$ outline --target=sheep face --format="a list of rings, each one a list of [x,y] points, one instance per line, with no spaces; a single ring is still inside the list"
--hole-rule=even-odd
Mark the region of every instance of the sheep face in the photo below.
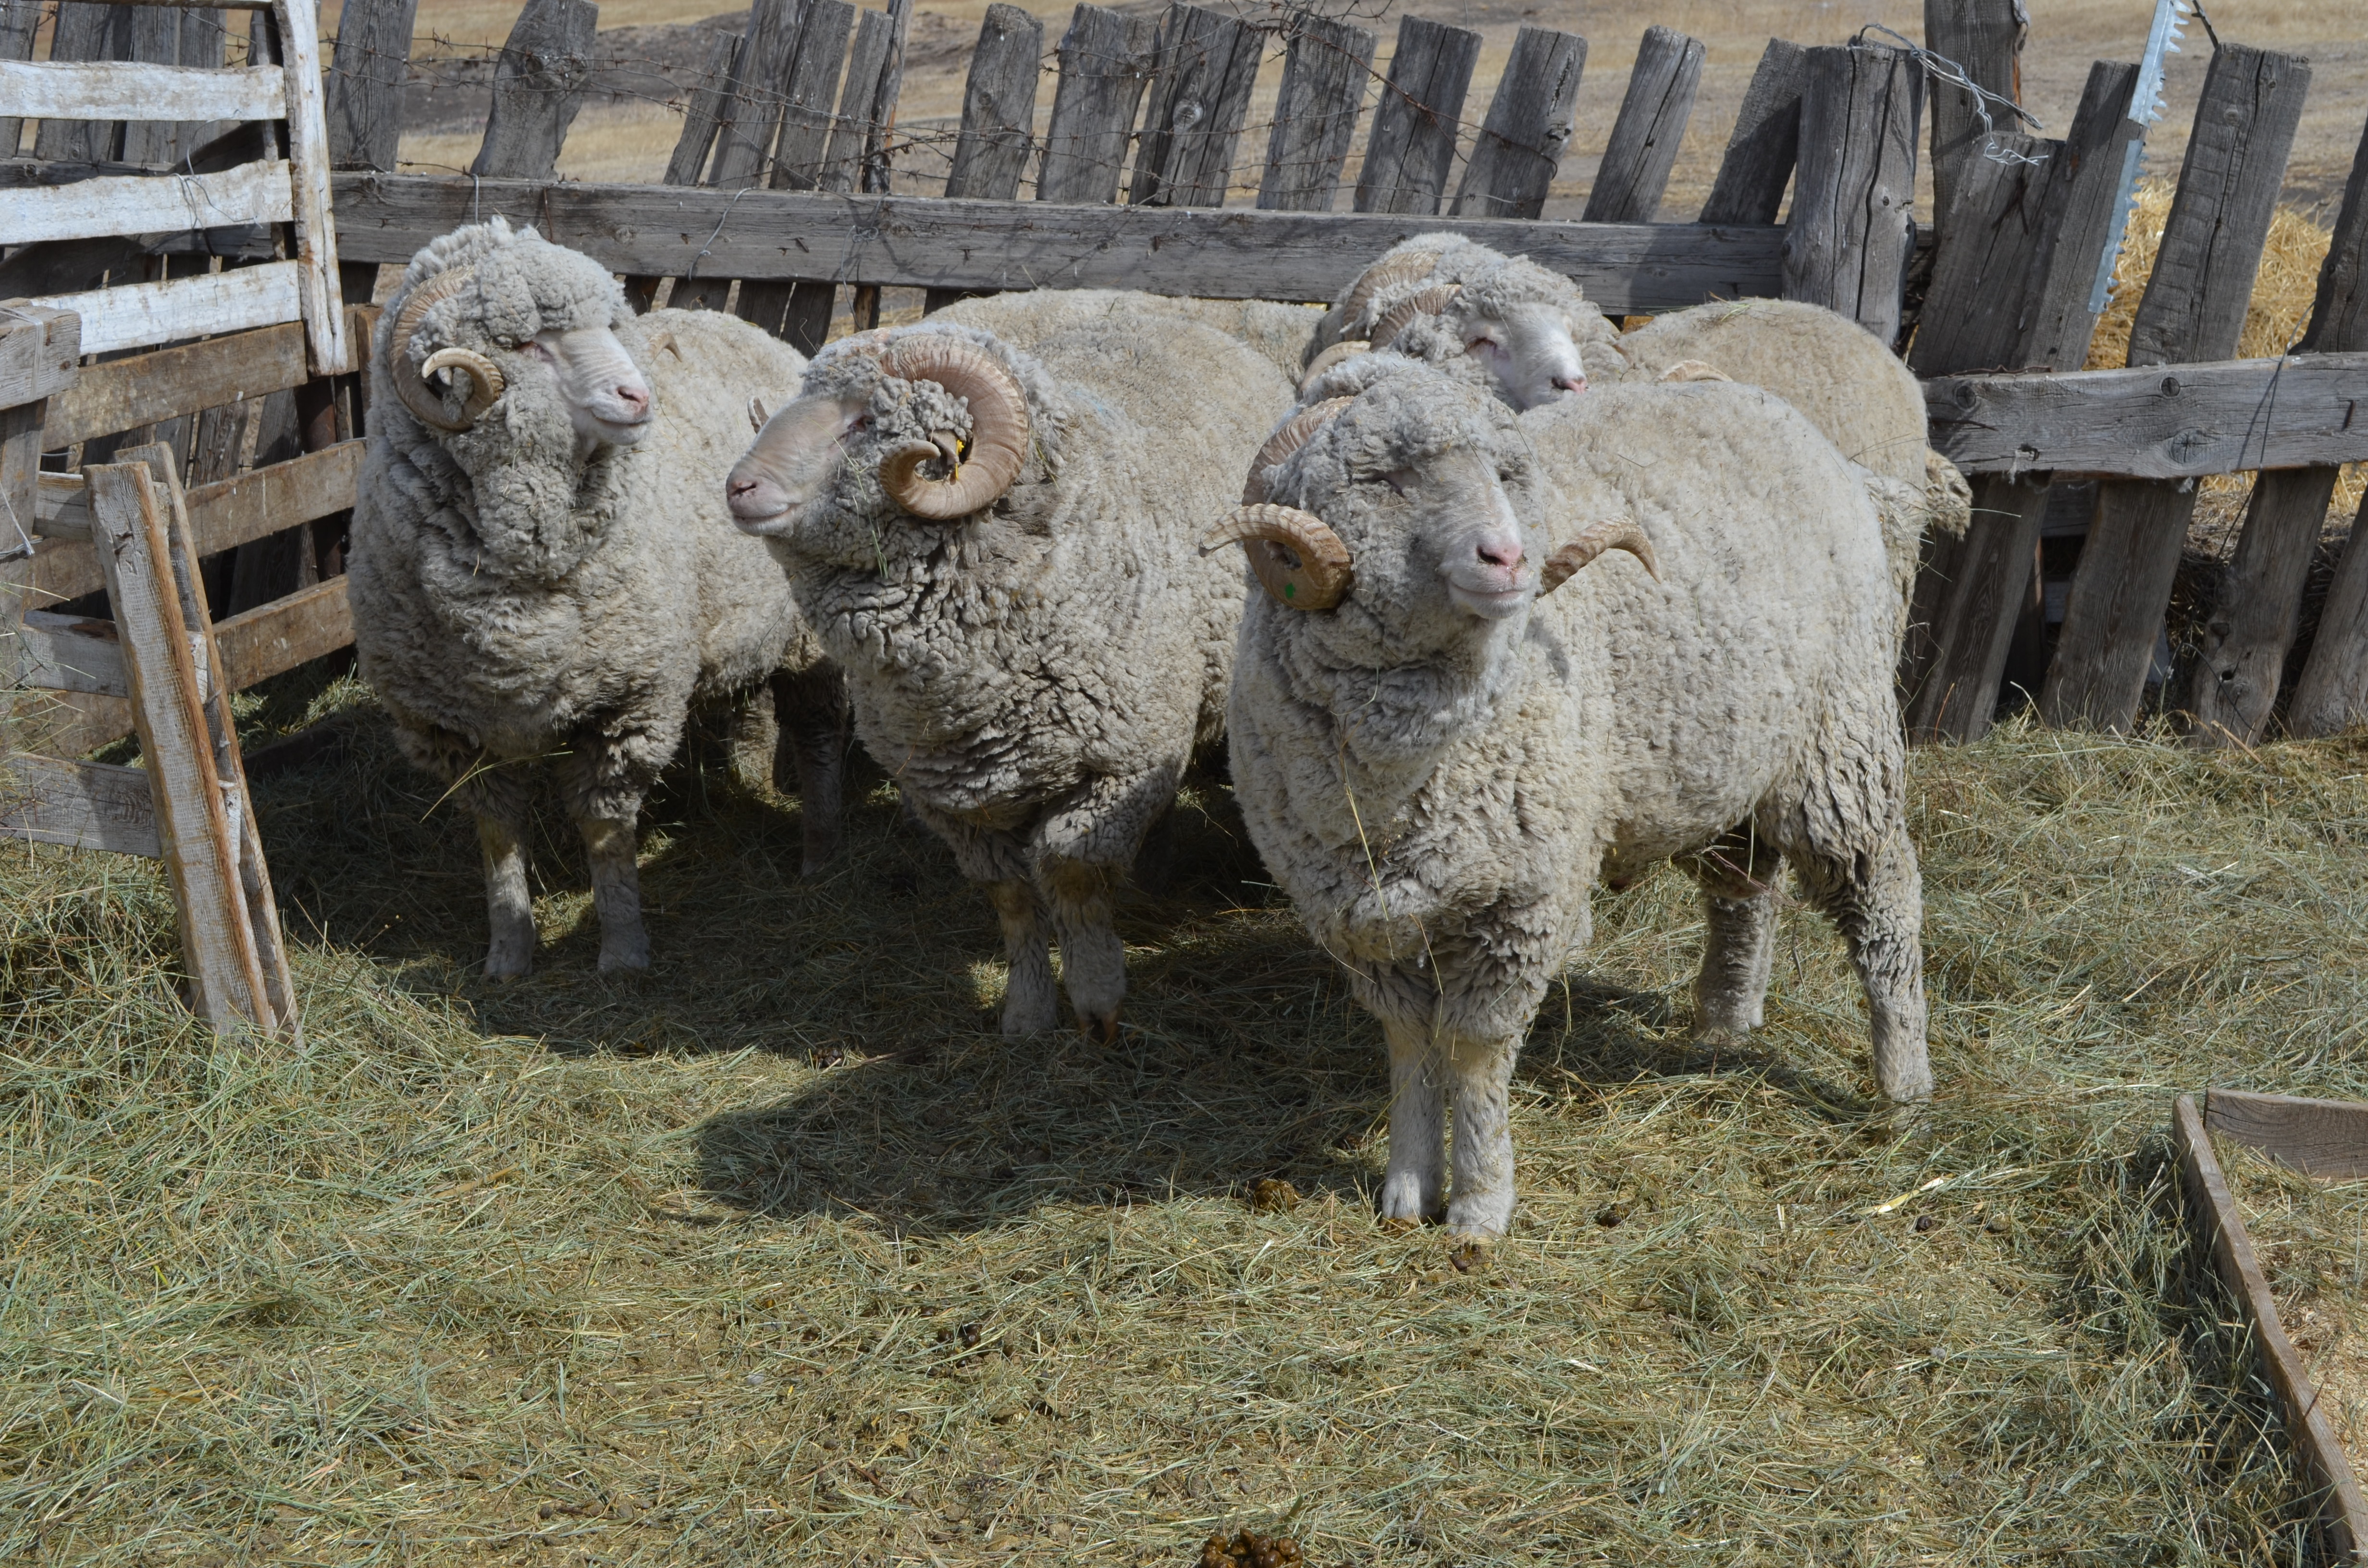
[[[493,251],[466,269],[433,275],[412,290],[396,324],[411,328],[392,348],[405,362],[393,368],[396,375],[411,374],[414,383],[398,387],[407,406],[427,426],[449,437],[464,434],[498,406],[505,425],[532,430],[564,426],[583,448],[634,445],[650,430],[653,413],[649,386],[616,333],[632,317],[617,281],[587,257],[528,234]]]
[[[889,554],[935,548],[912,523],[965,520],[1000,499],[1018,478],[1032,439],[1030,403],[1012,370],[985,347],[985,335],[924,331],[849,338],[813,362],[803,395],[763,421],[755,440],[726,479],[726,502],[742,530],[775,540],[795,556],[839,567],[880,566]]]
[[[1271,496],[1320,520],[1347,549],[1355,585],[1336,610],[1307,616],[1310,632],[1361,661],[1395,664],[1469,643],[1493,625],[1522,617],[1538,590],[1536,535],[1526,519],[1539,515],[1530,453],[1508,409],[1436,372],[1397,374],[1363,391],[1274,472]]]
[[[1514,408],[1525,410],[1586,390],[1587,378],[1569,321],[1562,309],[1549,303],[1524,301],[1503,307],[1500,313],[1471,309],[1456,312],[1444,324],[1463,337],[1463,352],[1486,369],[1502,395]]]

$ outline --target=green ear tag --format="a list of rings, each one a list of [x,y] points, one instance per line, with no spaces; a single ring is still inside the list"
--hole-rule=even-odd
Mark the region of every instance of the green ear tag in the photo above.
[[[1284,594],[1286,598],[1295,597],[1296,588],[1295,583],[1286,582],[1284,585]]]

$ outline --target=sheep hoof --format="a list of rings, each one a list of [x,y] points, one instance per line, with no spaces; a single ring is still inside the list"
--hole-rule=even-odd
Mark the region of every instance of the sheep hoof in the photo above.
[[[533,959],[531,943],[515,945],[496,943],[489,949],[484,971],[486,978],[493,980],[512,980],[524,978],[531,972]]]
[[[1450,1204],[1446,1225],[1451,1235],[1461,1240],[1492,1242],[1502,1237],[1508,1230],[1513,1204],[1510,1194],[1497,1195],[1491,1194],[1466,1200],[1461,1199]]]
[[[1438,1218],[1441,1210],[1440,1196],[1435,1190],[1428,1191],[1418,1176],[1400,1173],[1386,1176],[1380,1195],[1380,1209],[1385,1224],[1398,1223],[1409,1228],[1426,1220]]]
[[[1116,1011],[1097,1016],[1081,1015],[1078,1020],[1081,1031],[1089,1042],[1103,1047],[1114,1046],[1117,1042],[1119,1034],[1119,1019]]]
[[[604,943],[598,965],[600,973],[648,971],[651,961],[646,937],[639,937],[633,940],[619,942],[613,945]]]

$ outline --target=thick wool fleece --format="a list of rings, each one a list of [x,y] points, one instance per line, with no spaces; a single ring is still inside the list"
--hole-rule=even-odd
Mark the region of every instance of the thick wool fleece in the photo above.
[[[858,736],[973,880],[991,884],[1014,960],[1004,1027],[1015,1034],[1050,1028],[1053,993],[1035,911],[1048,912],[1063,947],[1064,979],[1079,1019],[1099,1033],[1114,1028],[1124,961],[1108,925],[1110,900],[1146,834],[1166,812],[1193,748],[1217,736],[1247,575],[1237,551],[1201,556],[1196,542],[1235,504],[1249,458],[1290,401],[1290,385],[1268,360],[1239,342],[1180,318],[1148,338],[1131,319],[1048,335],[1025,354],[980,330],[932,323],[826,347],[808,370],[803,395],[867,402],[871,425],[848,436],[831,489],[803,508],[785,535],[769,540],[825,650],[846,671]],[[974,515],[939,523],[906,514],[882,493],[876,468],[886,449],[937,429],[969,430],[968,407],[935,385],[888,377],[877,352],[909,334],[944,334],[981,347],[1013,375],[1026,400],[1032,437],[1019,478],[1001,498]]]
[[[1871,333],[1830,310],[1795,301],[1755,300],[1706,304],[1665,315],[1616,340],[1628,381],[1652,381],[1682,360],[1700,360],[1736,381],[1765,388],[1798,410],[1848,458],[1873,472],[1907,483],[1926,498],[1921,516],[1903,512],[1886,541],[1903,608],[1912,587],[1924,532],[1962,535],[1970,519],[1970,488],[1953,465],[1927,448],[1927,413],[1920,385],[1903,361]]]
[[[1877,1078],[1897,1098],[1926,1093],[1916,863],[1902,815],[1903,772],[1880,524],[1858,477],[1801,416],[1762,391],[1722,383],[1606,389],[1515,416],[1464,387],[1400,362],[1272,474],[1276,500],[1318,511],[1351,551],[1355,585],[1335,611],[1307,614],[1257,597],[1245,616],[1228,719],[1235,795],[1264,862],[1390,1038],[1400,1101],[1384,1208],[1414,1218],[1438,1199],[1442,1082],[1456,1084],[1456,1226],[1501,1233],[1512,1198],[1503,1082],[1546,987],[1590,938],[1589,888],[1673,856],[1703,883],[1713,928],[1700,995],[1705,1028],[1755,1025],[1772,929],[1774,855],[1780,851],[1850,938],[1876,1013]],[[1374,476],[1438,464],[1457,452],[1492,460],[1537,559],[1600,519],[1633,517],[1652,540],[1662,581],[1625,553],[1606,554],[1520,616],[1494,622],[1455,613]]]
[[[1427,276],[1393,283],[1374,293],[1361,311],[1350,313],[1346,307],[1356,283],[1345,288],[1312,338],[1309,357],[1338,340],[1369,338],[1383,316],[1406,298],[1440,285],[1459,285],[1458,312],[1481,319],[1503,320],[1509,306],[1535,303],[1559,309],[1567,323],[1588,378],[1616,378],[1628,368],[1616,348],[1620,334],[1571,280],[1523,257],[1510,257],[1450,232],[1417,235],[1393,247],[1371,266],[1379,267],[1409,254],[1434,254],[1438,260]],[[1466,357],[1460,331],[1444,325],[1440,317],[1422,316],[1408,324],[1389,346],[1391,351],[1438,366],[1484,391],[1494,391],[1486,369]]]
[[[957,301],[932,314],[931,323],[972,327],[989,332],[1023,349],[1061,332],[1151,318],[1191,320],[1251,346],[1287,377],[1296,381],[1322,312],[1316,307],[1264,301],[1202,300],[1113,290],[1042,290],[1008,292]],[[1191,366],[1178,365],[1179,374],[1194,375]]]

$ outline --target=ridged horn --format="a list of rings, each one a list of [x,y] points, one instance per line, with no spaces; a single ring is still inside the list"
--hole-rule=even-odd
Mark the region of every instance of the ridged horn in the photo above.
[[[1540,582],[1540,596],[1550,594],[1603,553],[1616,550],[1634,554],[1656,581],[1660,581],[1656,560],[1649,538],[1634,521],[1622,518],[1593,523],[1576,539],[1555,551],[1543,566]]]
[[[1458,285],[1440,285],[1422,290],[1400,301],[1387,311],[1376,324],[1371,340],[1373,349],[1385,348],[1417,315],[1440,313],[1452,305],[1462,290]]]
[[[432,378],[446,370],[458,369],[470,376],[470,389],[464,399],[462,429],[473,425],[501,395],[506,381],[498,368],[487,358],[472,350],[449,347],[431,355],[421,368],[420,381],[432,385]]]
[[[1440,257],[1438,252],[1414,252],[1383,259],[1367,267],[1354,282],[1343,304],[1342,326],[1352,327],[1362,316],[1375,296],[1383,290],[1397,284],[1415,282],[1432,275]]]
[[[1350,555],[1347,546],[1321,518],[1306,511],[1268,503],[1237,506],[1200,545],[1203,554],[1230,543],[1241,543],[1260,583],[1276,601],[1292,608],[1313,611],[1329,610],[1345,597],[1354,581]]]
[[[912,442],[895,448],[881,460],[878,472],[885,492],[908,512],[931,520],[947,520],[973,514],[1003,495],[1019,478],[1030,441],[1030,423],[1024,398],[1016,381],[992,357],[972,343],[936,333],[899,337],[881,358],[884,371],[902,380],[932,381],[968,402],[973,426],[969,457],[942,480],[927,479],[918,470],[924,461],[943,460],[942,449],[933,444]]]
[[[1341,339],[1319,352],[1304,371],[1300,385],[1303,391],[1319,376],[1336,365],[1355,357],[1371,351],[1372,344],[1366,339]]]
[[[1327,421],[1355,400],[1342,396],[1303,409],[1271,435],[1253,460],[1241,500],[1246,506],[1265,503],[1269,494],[1263,477],[1266,470],[1285,460],[1309,440]]]
[[[448,434],[467,429],[472,418],[455,422],[447,414],[436,391],[420,377],[408,372],[410,343],[427,310],[468,286],[473,268],[462,267],[447,269],[423,281],[405,297],[391,330],[390,347],[395,361],[390,368],[390,379],[398,399],[416,419],[433,429]]]
[[[1697,359],[1685,359],[1672,363],[1661,371],[1656,379],[1660,382],[1731,381],[1733,378],[1707,362]]]

